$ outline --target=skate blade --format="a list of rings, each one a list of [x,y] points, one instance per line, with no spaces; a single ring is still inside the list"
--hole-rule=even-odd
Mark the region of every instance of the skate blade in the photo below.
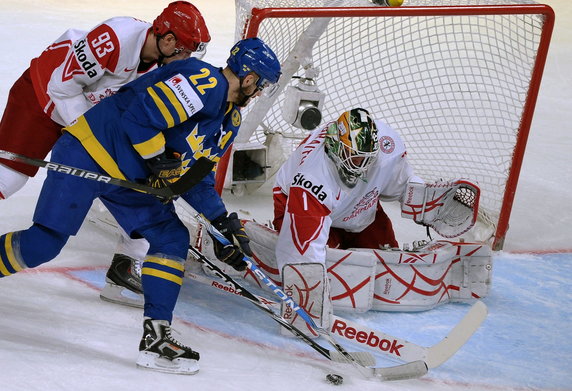
[[[137,308],[144,308],[144,300],[143,295],[135,293],[124,287],[111,283],[107,282],[106,284],[100,293],[100,299],[109,302],[116,304],[124,305]]]
[[[156,353],[141,351],[136,362],[137,367],[154,370],[167,373],[186,375],[192,375],[197,373],[200,368],[197,360],[191,359],[179,358],[171,360],[161,357]]]

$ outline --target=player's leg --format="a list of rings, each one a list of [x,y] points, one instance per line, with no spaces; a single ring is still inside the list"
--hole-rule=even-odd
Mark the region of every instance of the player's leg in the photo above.
[[[0,200],[5,199],[9,197],[21,189],[26,183],[29,177],[4,165],[5,164],[0,163]]]
[[[43,185],[35,210],[33,218],[34,224],[27,230],[12,232],[0,236],[0,269],[2,276],[6,276],[26,268],[35,267],[47,262],[57,256],[71,235],[75,235],[79,229],[88,211],[102,184],[77,177],[56,172],[50,170]],[[91,170],[97,169],[96,165],[73,137],[68,135],[63,137],[54,149],[52,156],[53,161],[72,165]]]
[[[173,372],[191,374],[198,372],[199,368],[198,361],[201,356],[190,347],[183,345],[172,336],[170,326],[174,309],[182,283],[184,274],[184,264],[190,239],[187,228],[174,215],[171,219],[149,228],[144,229],[140,232],[150,243],[149,252],[144,261],[142,271],[142,279],[145,299],[144,316],[144,331],[139,348],[140,352],[137,362],[139,366],[160,370],[164,368],[160,360],[167,358],[173,365]]]
[[[0,277],[6,277],[27,268],[33,268],[38,266],[51,260],[57,256],[66,243],[69,236],[42,226],[38,224],[34,224],[27,230],[11,232],[0,236]]]
[[[139,347],[140,353],[136,363],[140,366],[169,372],[191,374],[197,372],[199,355],[189,347],[182,344],[171,335],[171,324],[173,312],[183,280],[184,272],[184,262],[186,258],[190,239],[188,230],[177,216],[172,203],[165,205],[152,196],[121,188],[111,194],[103,195],[102,200],[121,226],[130,237],[144,237],[149,243],[149,249],[143,263],[142,272],[142,283],[145,301],[144,308],[144,333]]]
[[[148,242],[142,238],[133,239],[119,226],[120,236],[109,268],[106,274],[106,283],[100,294],[100,299],[119,304],[142,308],[144,303],[142,283],[141,280],[141,266],[149,247]]]
[[[353,236],[351,245],[345,248],[353,247],[358,248],[382,248],[387,244],[393,248],[399,247],[398,243],[396,239],[391,220],[387,215],[380,204],[378,203],[375,219],[369,226],[359,233],[351,235]]]
[[[50,151],[61,134],[61,126],[52,120],[43,110],[37,100],[28,69],[15,83],[10,91],[5,109],[0,124],[0,149],[20,154],[34,158],[43,159]],[[33,176],[38,172],[38,167],[12,161],[2,160],[2,164],[7,168],[29,177]],[[23,185],[22,180],[27,178],[20,177],[19,180],[0,180],[0,192],[6,198],[17,191]],[[6,170],[1,170],[0,176],[4,177]]]

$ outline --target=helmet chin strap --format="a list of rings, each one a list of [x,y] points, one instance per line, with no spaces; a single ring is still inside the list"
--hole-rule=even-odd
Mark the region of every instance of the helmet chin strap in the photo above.
[[[247,95],[244,91],[245,89],[243,85],[244,77],[240,77],[239,79],[240,83],[240,87],[239,91],[243,98],[238,102],[235,104],[240,107],[245,107],[248,101],[254,94],[258,92],[256,88],[251,94]]]
[[[163,53],[160,47],[159,43],[160,39],[164,37],[164,35],[160,37],[158,35],[156,38],[156,45],[157,49],[160,54],[159,58],[157,60],[158,66],[162,66],[163,64],[163,60],[166,58],[170,58],[177,55],[178,54],[183,50],[176,48],[171,55],[167,55]]]

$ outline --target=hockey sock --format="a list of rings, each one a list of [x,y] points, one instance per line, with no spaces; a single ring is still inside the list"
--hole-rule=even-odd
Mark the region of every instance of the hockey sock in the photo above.
[[[4,235],[0,236],[0,277],[5,277],[20,271],[25,268],[19,253],[13,244],[15,240],[18,241],[19,232],[11,232]]]
[[[51,260],[57,256],[65,245],[69,237],[69,235],[58,232],[38,224],[34,224],[33,226],[26,230],[20,232],[19,243],[18,242],[19,249],[23,262],[30,268],[36,267]]]
[[[135,233],[140,235],[148,241],[150,246],[147,254],[167,254],[171,258],[176,258],[185,259],[187,255],[190,238],[189,231],[178,218],[172,218],[144,229],[138,229]]]
[[[172,259],[157,255],[148,255],[143,263],[142,274],[142,281],[145,300],[144,312],[144,316],[154,319],[166,320],[171,322],[174,309],[183,280],[184,272],[184,259]]]

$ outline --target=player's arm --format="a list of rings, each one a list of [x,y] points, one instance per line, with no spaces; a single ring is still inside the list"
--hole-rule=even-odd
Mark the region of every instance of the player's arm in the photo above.
[[[385,201],[402,201],[406,194],[406,190],[409,183],[418,183],[423,184],[424,180],[416,175],[413,168],[408,161],[406,153],[404,153],[400,156],[392,157],[395,161],[390,170],[385,172],[392,177],[387,186],[383,190],[383,192],[380,196],[380,200]]]
[[[70,123],[89,109],[92,105],[83,94],[85,88],[101,79],[107,73],[116,73],[121,49],[119,40],[114,30],[108,24],[102,24],[90,31],[86,35],[72,43],[65,60],[54,72],[48,84],[47,91],[55,106],[57,111],[66,124]]]
[[[212,116],[212,107],[221,107],[224,93],[218,89],[211,89],[219,83],[217,79],[209,83],[209,88],[205,88],[200,84],[193,84],[193,75],[187,75],[183,73],[184,69],[174,67],[170,67],[168,72],[164,72],[160,69],[144,76],[137,80],[136,83],[153,79],[152,74],[157,71],[165,75],[154,83],[147,86],[140,92],[135,92],[136,95],[128,108],[121,117],[121,127],[126,133],[135,149],[145,160],[164,152],[165,143],[163,131],[181,124],[200,112],[205,117]]]

